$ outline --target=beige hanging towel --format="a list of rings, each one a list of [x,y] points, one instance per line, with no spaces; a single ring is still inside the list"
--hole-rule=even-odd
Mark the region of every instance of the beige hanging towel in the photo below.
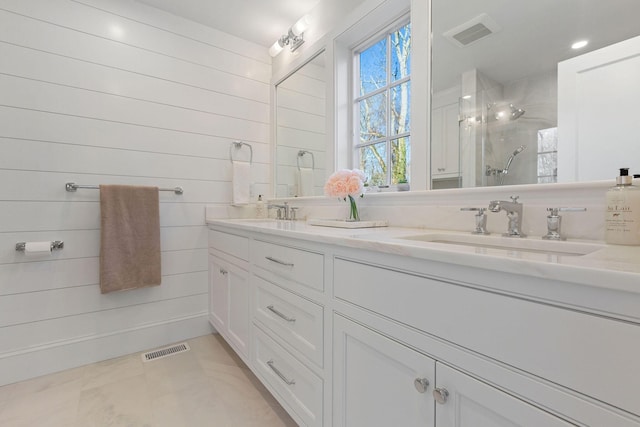
[[[159,210],[159,196],[157,187],[150,187],[115,185],[100,185],[101,233],[100,262],[100,287],[102,293],[159,285],[161,281],[161,264]]]

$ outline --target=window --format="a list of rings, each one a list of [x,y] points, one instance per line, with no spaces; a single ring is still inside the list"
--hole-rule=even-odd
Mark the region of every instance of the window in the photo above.
[[[557,127],[544,129],[538,131],[538,158],[537,167],[538,183],[553,183],[557,182],[557,146],[558,142]]]
[[[410,23],[395,28],[374,42],[354,51],[355,76],[354,105],[354,166],[364,171],[367,184],[371,186],[392,185],[404,182],[410,182],[411,147],[410,142],[410,79],[411,57],[411,36]]]

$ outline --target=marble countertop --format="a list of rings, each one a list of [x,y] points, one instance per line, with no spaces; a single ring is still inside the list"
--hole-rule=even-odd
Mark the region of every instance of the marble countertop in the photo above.
[[[498,245],[514,238],[503,238],[498,235],[469,237],[469,233],[453,231],[419,228],[390,227],[347,229],[310,225],[303,221],[281,221],[269,219],[219,219],[207,218],[207,224],[292,238],[399,255],[490,270],[631,292],[640,294],[640,246],[607,245],[601,242],[571,240],[564,242],[542,241],[541,236],[529,236],[513,244],[526,246],[524,250],[504,248]],[[454,244],[456,240],[473,243]],[[473,244],[474,239],[481,244]],[[549,252],[549,248],[559,248]],[[582,251],[590,253],[581,255]]]

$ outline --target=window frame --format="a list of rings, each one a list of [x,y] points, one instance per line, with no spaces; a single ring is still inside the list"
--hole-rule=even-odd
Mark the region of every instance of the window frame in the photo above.
[[[409,139],[409,152],[411,152],[412,117],[411,100],[409,104],[409,112],[408,116],[409,130],[401,133],[393,133],[391,109],[392,98],[391,93],[394,88],[398,88],[403,84],[408,83],[410,95],[412,91],[411,87],[412,67],[410,66],[408,76],[392,81],[392,50],[391,36],[394,32],[411,23],[411,18],[409,12],[385,26],[362,42],[351,49],[351,89],[350,93],[352,138],[350,142],[351,163],[353,168],[358,168],[360,164],[360,148],[375,145],[384,142],[386,149],[386,173],[384,185],[397,185],[392,183],[392,141],[404,138]],[[360,54],[385,38],[387,39],[386,48],[386,85],[363,95],[360,94]],[[376,96],[382,93],[386,93],[386,136],[365,142],[360,142],[360,101]],[[410,49],[411,63],[413,63],[413,26],[410,27],[411,43]],[[411,170],[410,163],[407,163],[407,173]],[[406,175],[407,182],[411,182],[411,177]]]

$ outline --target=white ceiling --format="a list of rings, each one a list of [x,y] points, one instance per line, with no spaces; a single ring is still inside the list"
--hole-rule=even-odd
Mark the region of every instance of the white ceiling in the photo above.
[[[443,90],[458,83],[462,72],[476,68],[497,82],[506,82],[529,75],[555,69],[557,62],[640,34],[638,19],[640,15],[640,0],[540,0],[526,1],[484,0],[435,0],[433,4],[432,24],[433,38],[433,90]],[[356,5],[364,0],[137,0],[143,3],[256,43],[268,48],[301,17],[308,13],[322,1],[348,1]],[[456,47],[442,36],[443,33],[481,14],[486,13],[502,28],[499,32],[464,48]],[[591,42],[587,48],[573,52],[568,46],[579,38],[587,38]]]
[[[322,0],[177,0],[137,0],[140,2],[219,30],[253,42],[268,48],[299,19],[317,5]]]
[[[460,83],[460,73],[474,68],[499,83],[511,81],[542,72],[554,70],[559,62],[640,34],[638,19],[640,15],[640,0],[542,0],[526,1],[484,0],[433,0],[433,83],[435,91],[446,89]],[[488,14],[501,27],[500,31],[464,48],[458,47],[443,37],[444,33],[483,13]],[[570,45],[579,39],[587,39],[591,42],[583,50],[571,50]]]

